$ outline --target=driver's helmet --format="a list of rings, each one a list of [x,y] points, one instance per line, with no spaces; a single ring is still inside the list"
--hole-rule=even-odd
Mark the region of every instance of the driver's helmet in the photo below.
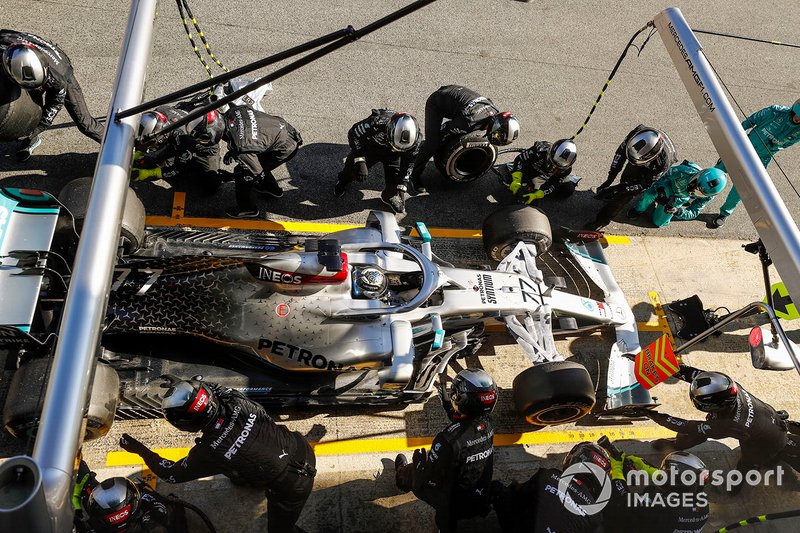
[[[549,164],[561,169],[569,169],[574,163],[577,156],[577,148],[575,142],[570,139],[561,139],[552,144],[547,156]]]
[[[727,184],[727,174],[720,169],[712,167],[704,170],[697,174],[692,180],[688,188],[688,192],[700,197],[712,197],[718,194],[724,189]]]
[[[491,144],[496,145],[509,145],[518,137],[520,130],[520,126],[518,121],[514,115],[508,112],[502,112],[492,118],[489,127],[487,136]]]
[[[225,125],[224,118],[215,111],[213,110],[189,122],[186,126],[187,130],[197,143],[204,146],[210,146],[218,143],[222,138],[225,131]]]
[[[665,143],[665,134],[658,130],[651,128],[645,128],[634,135],[628,140],[626,148],[627,158],[632,164],[639,166],[646,165],[660,155],[664,149]]]
[[[719,372],[712,371],[699,373],[692,381],[689,392],[690,398],[695,407],[704,412],[716,412],[725,410],[735,405],[737,401],[738,387],[736,383],[727,375]]]
[[[88,502],[85,508],[88,515],[89,523],[98,531],[108,532],[124,530],[132,524],[139,507],[140,499],[140,492],[133,482],[123,477],[113,477],[105,480],[93,488],[88,498]]]
[[[144,137],[156,134],[166,126],[168,119],[166,115],[159,111],[150,111],[142,114],[140,119],[139,126],[137,133],[137,138],[141,139]]]
[[[668,479],[676,479],[679,483],[685,479],[693,479],[696,484],[703,484],[707,479],[707,473],[706,466],[702,460],[693,454],[683,451],[677,451],[667,455],[662,461],[660,468],[668,475]],[[694,476],[681,476],[682,473],[689,471],[694,472]]]
[[[607,451],[594,442],[585,441],[577,444],[568,452],[563,461],[563,468],[567,468],[575,464],[582,463],[593,463],[601,468],[606,472],[610,472],[611,468],[611,463]]]
[[[419,137],[419,127],[415,117],[408,113],[398,112],[389,120],[386,126],[386,137],[392,150],[398,152],[403,152],[412,149],[416,144]]]
[[[16,83],[22,87],[29,89],[34,89],[42,86],[47,78],[47,65],[41,58],[38,51],[31,46],[24,44],[15,44],[8,47],[3,54],[3,65],[6,72]]]
[[[463,418],[472,418],[491,413],[497,401],[497,387],[492,377],[486,371],[479,369],[468,368],[460,371],[455,377],[450,387],[450,399],[453,410]]]
[[[202,382],[194,380],[190,381],[183,380],[176,382],[170,387],[162,401],[162,409],[167,420],[174,426],[182,431],[195,432],[202,430],[215,420],[219,411],[219,400],[210,388]]]
[[[359,294],[367,298],[374,299],[382,298],[388,290],[388,279],[381,269],[371,267],[357,269],[355,277],[355,284],[358,290]]]

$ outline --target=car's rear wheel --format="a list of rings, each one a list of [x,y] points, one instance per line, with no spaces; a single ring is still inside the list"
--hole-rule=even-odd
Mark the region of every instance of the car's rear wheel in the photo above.
[[[454,136],[444,141],[435,155],[434,160],[438,170],[450,180],[459,183],[473,181],[484,175],[493,165],[497,157],[497,150],[486,138],[482,132],[473,132],[462,136]]]
[[[145,237],[145,208],[133,189],[128,188],[121,226],[121,236],[123,240],[123,248],[126,254],[133,253],[144,245]],[[80,233],[86,214],[88,206],[88,202],[92,184],[92,178],[78,178],[67,183],[59,193],[58,199],[71,213],[75,221],[76,230]]]
[[[50,369],[50,358],[36,358],[25,363],[18,368],[12,377],[3,411],[3,423],[9,434],[22,439],[31,439],[35,437],[38,430]],[[106,364],[98,363],[96,367],[88,406],[85,414],[86,422],[84,440],[91,440],[104,436],[112,426],[118,402],[120,380],[115,370]]]
[[[590,412],[595,403],[595,391],[590,375],[584,366],[568,361],[556,361],[536,365],[518,374],[513,382],[513,398],[516,409],[531,424],[541,426],[563,424],[578,420]]]
[[[484,221],[482,230],[484,247],[489,257],[495,261],[502,261],[520,240],[535,245],[537,256],[547,251],[552,244],[552,234],[550,224],[546,215],[537,208],[521,205],[513,205],[504,207],[490,214]]]
[[[42,110],[41,106],[36,103],[29,92],[21,88],[2,73],[0,73],[0,141],[13,141],[21,137],[26,137],[31,133],[41,120]]]

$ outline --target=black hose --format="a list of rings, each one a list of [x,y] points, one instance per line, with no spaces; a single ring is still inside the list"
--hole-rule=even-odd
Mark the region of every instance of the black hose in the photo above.
[[[196,506],[179,498],[172,494],[170,494],[169,497],[175,504],[181,505],[197,514],[205,524],[208,529],[210,533],[217,533],[215,527],[206,514],[200,509]]]
[[[216,56],[211,49],[203,31],[202,30],[188,3],[188,0],[176,0],[183,25],[190,42],[194,51],[210,78],[214,78],[209,66],[201,55],[193,38],[191,31],[188,26],[187,16],[192,23],[205,48],[206,53],[223,71],[227,72],[228,70]]]
[[[692,32],[731,38],[774,45],[800,49],[800,45],[797,44],[787,43],[775,40],[768,40],[741,36],[719,32],[715,32],[706,30],[692,29]]]

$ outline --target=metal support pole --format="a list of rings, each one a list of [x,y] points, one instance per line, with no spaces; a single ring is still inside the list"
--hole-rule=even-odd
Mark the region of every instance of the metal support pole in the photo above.
[[[668,8],[655,16],[654,23],[710,137],[726,168],[762,241],[780,274],[793,300],[800,301],[800,233],[735,114],[697,39],[678,8]]]
[[[138,122],[136,116],[120,121],[113,120],[115,113],[141,103],[156,11],[156,0],[132,0],[128,24],[123,44],[108,116],[106,133],[100,150],[87,212],[77,252],[46,394],[41,421],[33,453],[33,459],[40,472],[45,495],[43,499],[30,498],[39,516],[49,516],[50,532],[59,533],[72,531],[73,511],[71,503],[74,462],[84,432],[83,413],[96,360],[101,324],[104,319],[120,235],[120,224],[127,192],[134,139]],[[32,531],[33,524],[24,520],[16,524],[15,531]]]

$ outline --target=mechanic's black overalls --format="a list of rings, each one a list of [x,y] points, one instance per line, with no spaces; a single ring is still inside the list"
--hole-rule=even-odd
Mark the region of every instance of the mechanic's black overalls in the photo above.
[[[214,391],[220,401],[220,410],[217,421],[204,429],[202,435],[184,459],[174,462],[162,458],[152,451],[142,456],[149,468],[159,477],[170,483],[178,483],[223,473],[236,484],[266,489],[268,504],[267,520],[269,533],[291,532],[312,490],[315,473],[315,454],[303,436],[275,423],[261,406],[249,400],[239,392],[224,388],[222,392]]]
[[[281,117],[266,114],[246,106],[232,106],[224,116],[226,129],[225,136],[229,150],[240,163],[235,172],[236,196],[237,205],[241,210],[253,211],[257,210],[252,191],[255,185],[263,181],[278,186],[277,182],[272,173],[274,169],[292,159],[303,142],[299,132]]]
[[[449,85],[441,87],[429,96],[426,102],[425,111],[425,137],[410,177],[416,182],[424,170],[427,163],[436,153],[443,139],[453,134],[464,134],[485,128],[489,120],[500,112],[492,101],[476,92],[465,87],[456,85]],[[442,125],[444,118],[450,119],[446,124]]]
[[[470,420],[466,419],[454,422],[436,436],[426,460],[414,462],[403,467],[397,475],[398,487],[403,490],[412,490],[418,498],[432,506],[436,510],[435,521],[440,532],[456,532],[457,521],[481,515],[486,516],[490,510],[489,491],[493,470],[493,442],[494,428],[488,414]]]
[[[411,149],[401,152],[394,151],[390,146],[386,131],[387,126],[396,112],[388,109],[373,109],[371,115],[365,119],[353,125],[348,132],[348,139],[351,149],[339,178],[341,183],[347,185],[356,179],[356,166],[353,160],[359,157],[364,157],[368,168],[378,163],[383,163],[385,183],[383,195],[386,199],[398,195],[398,188],[410,174],[412,168],[418,154],[422,138],[418,136],[417,141]]]
[[[0,55],[10,46],[17,44],[26,44],[40,51],[39,56],[45,64],[47,75],[42,87],[37,89],[26,89],[42,107],[42,117],[38,125],[29,135],[29,139],[33,139],[51,126],[61,107],[65,106],[80,132],[99,143],[103,137],[104,126],[94,119],[89,111],[80,86],[74,75],[72,65],[66,53],[53,43],[33,34],[3,29],[0,33]],[[0,68],[0,75],[6,75],[4,69]]]
[[[673,447],[679,450],[688,449],[709,439],[736,438],[740,442],[741,455],[737,468],[743,471],[764,466],[771,466],[776,460],[793,455],[793,447],[786,450],[789,439],[787,421],[773,407],[754,396],[737,383],[738,392],[735,404],[725,411],[708,413],[705,421],[687,420],[656,412],[648,411],[646,415],[659,424],[677,432]],[[683,364],[675,376],[684,381],[691,383],[694,377],[702,371]]]
[[[587,484],[577,476],[573,477],[568,487],[569,499],[562,502],[559,496],[559,481],[563,472],[556,469],[539,469],[529,480],[521,484],[514,482],[503,488],[498,481],[493,486],[492,502],[503,533],[525,532],[530,533],[591,533],[597,531],[601,523],[601,514],[588,515],[575,505],[573,507],[577,514],[570,512],[565,506],[573,502],[579,505],[590,505],[595,503],[595,497]]]
[[[216,192],[221,184],[220,170],[220,152],[218,144],[207,146],[198,144],[188,131],[185,125],[170,132],[164,140],[162,145],[151,151],[146,152],[141,163],[142,168],[152,168],[159,165],[162,169],[162,176],[168,179],[178,176],[188,176],[191,180],[196,181],[202,190],[209,194]],[[190,102],[180,103],[175,106],[161,106],[154,109],[166,116],[169,123],[174,122],[184,117],[196,106]]]
[[[640,124],[630,132],[619,146],[612,161],[607,180],[599,187],[609,187],[605,192],[609,198],[596,216],[595,221],[589,224],[590,229],[598,229],[606,226],[626,208],[632,199],[651,186],[654,182],[665,174],[677,161],[676,152],[671,142],[665,142],[663,151],[654,159],[645,165],[638,166],[629,162],[627,158],[627,144],[629,139],[647,127]],[[621,171],[620,184],[614,186],[610,186]]]
[[[546,141],[537,141],[529,148],[522,151],[513,161],[512,172],[519,171],[523,172],[522,181],[522,186],[516,194],[520,195],[533,192],[537,190],[542,190],[545,196],[555,193],[558,198],[565,198],[571,195],[575,189],[575,183],[563,180],[569,177],[573,167],[565,168],[558,167],[549,162],[549,153],[553,143]],[[536,178],[545,181],[538,189],[535,183]]]

